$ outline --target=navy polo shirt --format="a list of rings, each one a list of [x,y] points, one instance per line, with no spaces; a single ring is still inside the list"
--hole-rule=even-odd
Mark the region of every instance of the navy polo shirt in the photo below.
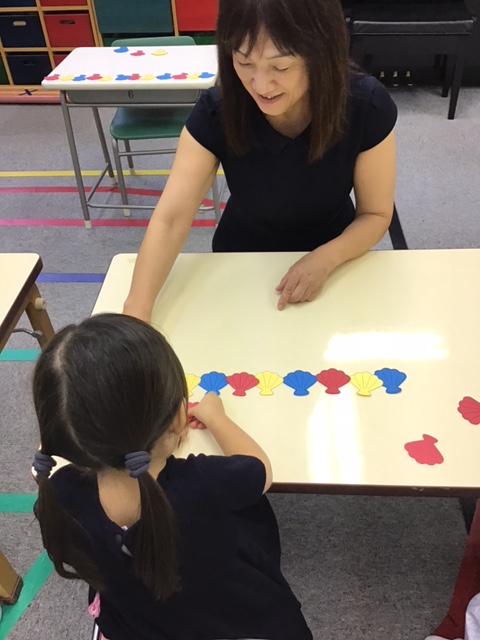
[[[265,466],[257,458],[240,455],[226,457],[220,456],[191,455],[186,459],[170,458],[157,478],[173,509],[178,535],[177,551],[180,570],[181,591],[158,603],[134,574],[130,552],[133,548],[137,528],[135,524],[126,531],[108,518],[99,500],[96,478],[89,477],[68,465],[53,475],[51,481],[61,503],[82,528],[76,542],[98,566],[104,585],[100,598],[100,614],[96,622],[108,640],[233,640],[248,638],[271,640],[313,640],[302,614],[300,605],[281,572],[279,535],[276,520],[267,498],[262,494],[265,483]],[[94,593],[90,591],[89,601],[93,601]]]
[[[338,236],[354,220],[355,210],[350,196],[353,186],[354,165],[358,154],[379,144],[393,129],[397,116],[397,108],[384,86],[375,77],[359,74],[352,74],[350,95],[347,112],[347,128],[341,140],[328,150],[318,162],[308,164],[310,126],[295,139],[283,136],[270,125],[258,107],[253,103],[251,114],[253,131],[259,146],[238,158],[228,151],[220,122],[220,92],[217,86],[202,94],[186,123],[187,130],[204,147],[221,161],[231,195],[213,239],[213,251],[310,251]]]

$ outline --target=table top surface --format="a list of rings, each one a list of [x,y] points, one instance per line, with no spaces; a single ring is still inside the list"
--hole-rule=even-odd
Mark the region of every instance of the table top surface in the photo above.
[[[190,89],[203,90],[215,85],[217,73],[217,51],[215,45],[185,45],[187,46],[143,47],[87,47],[74,49],[43,81],[41,87],[47,90],[75,91],[117,89],[141,90],[156,89]]]
[[[206,391],[201,386],[224,384],[223,376],[205,375],[214,372],[229,376],[229,384],[220,390],[228,414],[259,441],[271,458],[275,482],[305,491],[392,494],[421,490],[432,495],[458,495],[480,487],[478,456],[480,447],[480,342],[478,338],[480,249],[416,251],[374,251],[339,268],[328,281],[321,295],[313,302],[289,306],[281,313],[275,308],[278,297],[274,290],[287,268],[303,254],[288,253],[240,254],[181,254],[157,300],[153,318],[154,324],[166,335],[181,360],[193,388],[190,401],[198,401]],[[120,312],[128,291],[136,255],[123,253],[113,259],[93,312]],[[191,431],[181,454],[220,452],[209,431]],[[255,383],[241,372],[254,375],[261,385],[247,390],[245,396],[233,395],[233,389]],[[345,383],[340,371],[352,378],[335,393],[335,382]],[[309,384],[308,395],[300,395]]]
[[[20,305],[33,284],[42,267],[40,255],[31,253],[26,254],[6,253],[0,253],[0,337],[4,337],[4,333],[10,324],[10,318],[16,313],[18,305]]]

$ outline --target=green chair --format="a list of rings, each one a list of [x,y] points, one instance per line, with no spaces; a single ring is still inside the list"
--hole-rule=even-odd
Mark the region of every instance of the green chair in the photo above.
[[[170,92],[176,101],[175,105],[168,103],[172,100],[167,90],[161,92],[159,106],[142,108],[128,107],[118,107],[110,126],[110,132],[112,139],[113,152],[122,202],[125,206],[124,213],[125,217],[131,215],[121,161],[121,157],[126,157],[131,175],[134,175],[133,156],[139,156],[175,153],[176,149],[172,148],[151,150],[132,150],[130,141],[172,138],[178,138],[200,92],[185,92],[187,101],[183,104],[178,104],[178,91]],[[165,36],[114,40],[110,46],[172,46],[195,45],[195,41],[189,36]],[[221,216],[220,203],[220,194],[216,176],[212,185],[213,205],[217,224]],[[154,207],[143,205],[134,205],[136,209],[150,209]],[[124,150],[120,150],[119,141],[124,141]],[[202,207],[203,211],[212,207]]]

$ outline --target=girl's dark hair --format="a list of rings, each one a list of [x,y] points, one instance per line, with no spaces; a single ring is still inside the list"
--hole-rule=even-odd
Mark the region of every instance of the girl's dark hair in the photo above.
[[[42,450],[45,454],[63,457],[96,479],[97,472],[108,467],[124,469],[125,454],[140,451],[150,452],[159,439],[168,429],[187,396],[186,380],[181,364],[164,337],[147,324],[132,317],[115,314],[103,314],[89,318],[77,326],[71,325],[57,333],[40,356],[35,368],[33,382],[34,402],[39,425]],[[172,509],[162,488],[148,472],[139,477],[141,512],[132,553],[135,572],[157,599],[165,599],[178,589],[178,572],[175,550],[175,529]],[[43,543],[59,574],[67,578],[82,578],[98,590],[102,591],[102,581],[97,568],[75,542],[80,533],[80,526],[62,507],[47,476],[38,475],[39,493],[35,511],[40,524]]]
[[[305,60],[308,72],[311,119],[311,131],[309,155],[310,163],[320,159],[329,148],[339,140],[345,128],[351,66],[348,49],[348,37],[343,13],[339,0],[220,0],[216,34],[218,50],[222,124],[228,147],[236,155],[241,155],[256,146],[248,115],[256,104],[244,88],[233,67],[232,55],[245,41],[250,54],[261,31],[265,31],[279,51],[289,55],[298,55]]]

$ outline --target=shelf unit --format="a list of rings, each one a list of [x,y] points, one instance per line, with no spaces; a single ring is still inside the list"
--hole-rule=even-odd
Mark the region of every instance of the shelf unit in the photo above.
[[[143,24],[150,13],[156,11],[159,17],[160,5],[165,5],[160,18],[156,22],[160,29],[175,35],[182,33],[198,36],[197,41],[211,41],[215,28],[218,0],[143,0],[139,0],[133,9],[130,0],[0,0],[0,101],[9,102],[12,97],[19,101],[19,95],[23,92],[27,101],[34,92],[39,102],[58,99],[50,92],[43,92],[38,81],[34,83],[19,82],[12,67],[20,55],[28,57],[44,54],[43,62],[46,76],[61,61],[62,57],[79,46],[108,46],[112,40],[121,37],[134,37],[142,34],[151,24],[151,20]],[[80,16],[84,28],[91,29],[92,41],[88,43],[63,41],[59,47],[51,38],[49,34],[52,30],[50,22],[56,15],[68,22],[69,16]],[[4,17],[16,18],[20,23],[25,15],[25,21],[33,21],[37,33],[44,41],[41,46],[28,46],[27,37],[20,37],[18,43],[11,25],[5,25]],[[135,20],[126,20],[130,12],[136,9]],[[6,29],[10,35],[6,40],[2,36]],[[129,27],[135,22],[139,23],[128,32]],[[97,13],[94,7],[97,1]],[[104,32],[100,33],[102,26]],[[154,33],[147,35],[160,35]]]
[[[48,73],[70,52],[78,46],[102,46],[102,40],[98,29],[93,0],[74,1],[60,0],[23,0],[19,7],[14,0],[8,2],[13,6],[4,6],[8,3],[4,0],[0,4],[0,95],[7,96],[18,95],[23,92],[27,95],[33,94],[42,95],[39,79],[34,82],[15,82],[19,75],[18,68],[20,65],[20,76],[24,75],[22,64],[28,65],[29,60],[34,67],[36,63]],[[16,43],[13,28],[25,29],[27,33]],[[41,46],[27,46],[30,32],[35,44],[42,39]],[[25,6],[30,1],[31,5]]]

